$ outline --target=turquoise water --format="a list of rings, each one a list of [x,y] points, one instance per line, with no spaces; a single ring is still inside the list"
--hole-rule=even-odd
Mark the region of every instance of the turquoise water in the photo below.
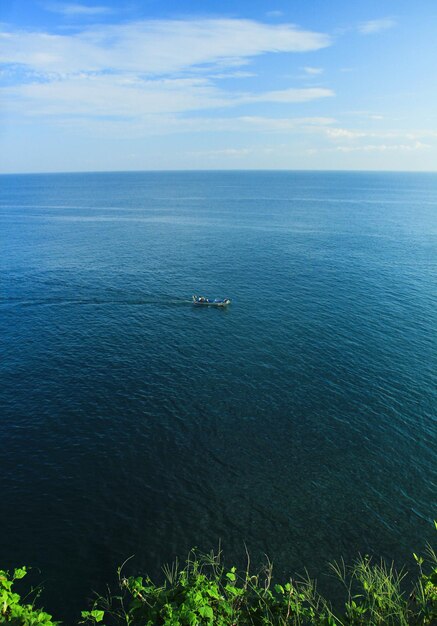
[[[308,568],[316,575],[334,558],[376,553],[402,562],[434,535],[431,522],[436,513],[436,356],[437,174],[269,172],[6,175],[0,178],[1,277],[0,314],[1,351],[0,484],[0,567],[29,564],[42,570],[46,605],[62,617],[73,619],[94,588],[102,592],[119,564],[134,553],[130,568],[157,574],[162,563],[184,555],[194,545],[207,550],[221,542],[227,561],[243,561],[245,541],[255,561],[267,552],[280,574]],[[192,307],[191,294],[233,298],[227,310]]]

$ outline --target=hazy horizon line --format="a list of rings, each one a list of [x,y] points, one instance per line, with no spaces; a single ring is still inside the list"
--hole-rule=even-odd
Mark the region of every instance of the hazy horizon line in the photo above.
[[[367,169],[349,168],[351,169],[327,168],[185,168],[160,168],[158,169],[134,169],[112,170],[71,170],[49,171],[0,172],[0,176],[52,175],[81,174],[112,174],[135,173],[209,173],[217,172],[218,173],[257,172],[319,172],[342,173],[390,173],[437,174],[437,169],[432,170],[392,169]]]

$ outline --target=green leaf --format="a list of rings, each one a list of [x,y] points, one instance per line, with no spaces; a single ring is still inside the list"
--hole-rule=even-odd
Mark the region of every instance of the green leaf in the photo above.
[[[214,614],[213,613],[213,609],[209,606],[203,606],[198,609],[199,614],[203,617],[207,619],[213,619]]]
[[[104,616],[104,611],[102,610],[92,610],[91,612],[91,616],[94,618],[96,622],[101,622]]]
[[[413,553],[413,556],[415,560],[419,565],[423,564],[424,560],[424,558],[423,557],[419,557],[416,553]]]
[[[226,602],[222,602],[221,607],[221,608],[227,615],[231,615],[233,614],[233,610],[231,606]]]
[[[235,577],[234,571],[233,573],[232,570],[226,574],[226,576],[229,580],[234,581],[236,580],[236,575]]]
[[[23,568],[19,568],[15,569],[14,574],[14,578],[18,580],[18,579],[22,579],[25,575],[26,577],[27,572],[25,567],[21,567]]]
[[[196,604],[203,603],[204,600],[203,595],[201,591],[196,591],[193,597],[194,601]]]
[[[220,599],[220,597],[217,586],[215,584],[214,586],[207,588],[207,590],[206,591],[209,596],[214,598],[216,599]]]

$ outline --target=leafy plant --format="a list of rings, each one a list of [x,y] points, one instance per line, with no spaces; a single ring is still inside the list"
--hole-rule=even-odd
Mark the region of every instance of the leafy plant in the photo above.
[[[204,554],[196,550],[191,550],[182,568],[178,561],[163,567],[164,579],[158,585],[147,576],[124,576],[124,563],[118,570],[118,590],[104,597],[99,595],[90,610],[83,611],[81,624],[105,626],[432,626],[437,624],[437,555],[429,545],[424,557],[413,554],[418,567],[418,578],[408,594],[406,571],[397,572],[393,565],[364,556],[349,567],[342,561],[331,563],[331,570],[341,584],[345,594],[342,610],[334,610],[331,604],[318,592],[315,581],[307,574],[298,580],[290,579],[282,583],[274,580],[272,563],[268,559],[260,570],[253,571],[248,552],[246,569],[240,573],[235,567],[226,567],[222,560],[221,552]],[[8,572],[0,571],[0,623],[8,623],[14,626],[57,626],[51,616],[31,603],[25,603],[13,589],[13,584],[26,575],[26,568],[19,568],[10,576]]]
[[[19,594],[14,591],[13,588],[15,581],[24,578],[28,572],[25,566],[14,570],[12,576],[8,571],[0,570],[0,623],[8,623],[14,626],[56,626],[57,622],[53,621],[52,616],[40,609],[34,607],[33,603],[27,603],[23,602]]]
[[[426,553],[426,557],[418,556],[413,552],[413,556],[419,568],[419,579],[410,597],[410,599],[414,605],[417,615],[417,624],[428,626],[432,624],[437,624],[437,555],[434,549],[429,545],[427,545]],[[423,567],[424,563],[428,565],[430,569],[427,572]],[[437,522],[434,522],[435,527],[437,531]]]

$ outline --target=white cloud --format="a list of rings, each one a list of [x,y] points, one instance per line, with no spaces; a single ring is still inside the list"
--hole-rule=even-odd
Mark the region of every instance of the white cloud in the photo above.
[[[369,153],[378,153],[382,154],[387,153],[401,153],[409,153],[419,151],[425,151],[432,148],[434,146],[418,141],[410,143],[376,143],[356,145],[340,145],[333,148],[325,148],[321,147],[317,148],[310,148],[306,150],[307,154],[312,155],[326,153],[336,153],[345,154],[360,153],[364,154]]]
[[[316,151],[323,152],[356,153],[377,152],[381,153],[388,152],[410,152],[423,150],[433,147],[419,139],[426,138],[433,140],[434,136],[434,131],[426,130],[411,132],[396,130],[376,131],[358,130],[353,130],[345,128],[331,127],[325,128],[318,126],[317,131],[336,144],[336,146],[331,148],[327,147],[321,148]]]
[[[289,131],[304,130],[311,128],[325,127],[327,125],[331,124],[335,121],[333,118],[325,117],[312,117],[290,118],[273,118],[258,116],[240,116],[236,121],[240,129],[245,126],[249,129],[283,132]]]
[[[161,113],[175,113],[228,106],[230,103],[226,95],[203,79],[173,79],[141,80],[135,75],[110,76],[94,75],[80,75],[61,80],[44,83],[33,83],[3,89],[4,101],[10,99],[13,108],[21,107],[22,115],[39,115],[50,116],[68,115],[81,116],[85,115],[95,118],[99,116],[121,116],[132,119],[140,116]]]
[[[310,67],[306,66],[308,67],[304,67],[303,69],[307,74],[312,75],[319,75],[323,73],[323,69],[322,68]]]
[[[178,114],[194,111],[260,103],[301,103],[334,95],[331,90],[324,88],[299,89],[293,88],[255,93],[220,89],[213,82],[221,78],[239,78],[253,75],[234,68],[250,61],[254,56],[266,53],[307,51],[330,45],[327,35],[301,30],[290,24],[270,25],[249,20],[231,19],[191,19],[187,20],[157,20],[88,27],[75,34],[55,34],[19,31],[0,34],[3,61],[12,73],[17,67],[16,84],[1,89],[5,109],[27,117],[34,115],[81,117],[117,116],[136,121],[149,115]]]
[[[335,121],[325,117],[287,117],[292,105],[334,96],[333,90],[325,88],[293,88],[287,80],[284,89],[265,90],[258,84],[257,90],[244,89],[242,83],[222,82],[223,77],[241,79],[254,75],[241,69],[258,55],[316,50],[330,44],[329,36],[319,33],[301,30],[290,24],[266,24],[250,20],[230,19],[183,19],[177,20],[155,20],[87,27],[73,33],[69,31],[58,33],[17,31],[0,34],[1,55],[8,75],[0,93],[5,119],[15,127],[18,122],[28,129],[44,126],[49,137],[58,132],[68,137],[96,137],[132,139],[177,133],[222,132],[239,133],[307,133]],[[262,103],[272,105],[268,116],[259,115]]]
[[[255,77],[257,74],[253,72],[243,71],[226,71],[228,72],[211,74],[208,76],[212,79],[231,79],[248,78]]]
[[[391,18],[382,18],[380,19],[372,20],[361,23],[358,28],[359,32],[366,35],[369,34],[374,34],[391,28],[396,25],[396,21]]]
[[[353,130],[345,128],[332,127],[328,128],[320,128],[326,137],[334,141],[348,139],[352,144],[355,140],[359,140],[364,138],[382,140],[397,140],[401,139],[401,140],[420,143],[418,140],[421,138],[428,138],[428,139],[437,137],[437,131],[429,129],[425,130],[406,131],[398,130],[380,130],[376,131],[370,130]]]
[[[364,137],[369,136],[369,133],[364,132],[360,131],[352,131],[348,129],[340,128],[329,128],[324,131],[328,137],[332,139],[355,139]]]
[[[112,12],[110,8],[105,6],[92,6],[73,3],[48,3],[43,6],[46,10],[68,16],[92,16],[104,14]]]
[[[252,150],[247,148],[226,148],[226,149],[203,151],[192,152],[191,154],[198,156],[207,157],[209,158],[224,157],[222,156],[235,158],[237,157],[246,156],[252,152]]]
[[[258,133],[306,133],[333,123],[336,120],[326,117],[317,117],[275,118],[264,116],[256,116],[244,115],[240,116],[227,118],[209,118],[205,117],[186,119],[175,119],[173,123],[173,128],[177,128],[181,132],[189,131],[193,132],[216,131],[247,132],[251,133],[255,131]]]
[[[84,74],[45,83],[36,82],[1,89],[3,102],[9,102],[9,108],[26,116],[38,115],[55,116],[72,114],[76,116],[87,115],[94,118],[102,115],[109,116],[122,116],[133,119],[147,115],[162,113],[179,113],[200,110],[235,107],[243,104],[262,103],[300,103],[334,95],[332,91],[320,88],[300,89],[289,89],[256,93],[229,93],[216,87],[205,78],[186,78],[143,80],[136,75],[96,75]]]
[[[100,71],[134,71],[152,74],[176,72],[195,66],[217,64],[236,66],[246,63],[250,58],[264,53],[287,52],[302,52],[319,49],[330,45],[330,38],[325,34],[301,30],[290,24],[271,25],[244,19],[193,19],[189,20],[155,20],[134,22],[123,24],[98,26],[87,28],[76,34],[55,35],[46,33],[21,31],[7,33],[3,40],[3,63],[20,64],[37,71],[68,73]]]
[[[349,116],[353,117],[362,118],[362,120],[383,120],[384,116],[378,112],[366,110],[348,110],[343,112],[343,114]]]
[[[344,153],[357,152],[408,152],[430,148],[431,146],[418,141],[411,144],[369,144],[358,146],[339,146],[335,148],[335,151]]]
[[[334,96],[334,92],[332,90],[324,88],[309,88],[301,89],[291,88],[289,89],[266,92],[261,94],[244,96],[240,98],[240,102],[260,102],[283,103],[299,103],[322,98]]]

